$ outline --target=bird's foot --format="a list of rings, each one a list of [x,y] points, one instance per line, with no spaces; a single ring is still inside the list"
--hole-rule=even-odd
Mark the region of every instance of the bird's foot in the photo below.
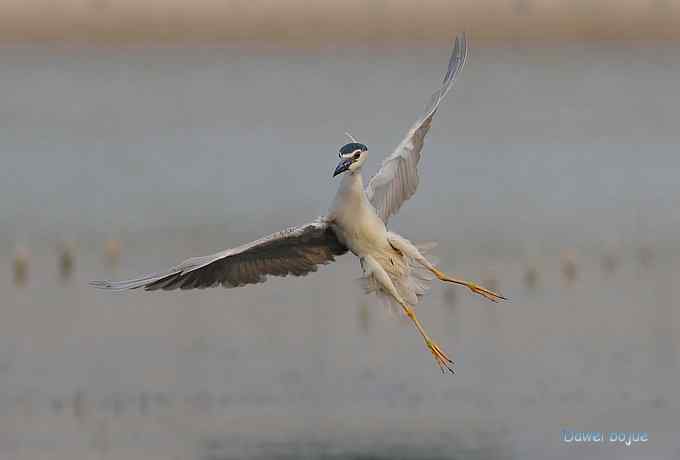
[[[506,300],[508,299],[498,294],[483,287],[477,285],[471,282],[467,287],[474,293],[478,294],[493,302],[497,302],[500,300]]]
[[[453,374],[455,373],[453,367],[453,361],[443,352],[439,346],[430,339],[425,340],[427,346],[431,352],[435,360],[443,373],[449,372]]]
[[[492,291],[485,288],[474,283],[450,277],[444,273],[437,269],[432,270],[439,280],[465,286],[469,289],[474,293],[480,295],[493,302],[497,302],[500,300],[506,300],[508,299]]]
[[[406,315],[411,319],[423,338],[428,348],[431,352],[435,360],[443,373],[447,371],[454,373],[453,366],[453,362],[441,349],[436,343],[432,341],[417,318],[414,310],[408,304],[401,302],[402,306]]]

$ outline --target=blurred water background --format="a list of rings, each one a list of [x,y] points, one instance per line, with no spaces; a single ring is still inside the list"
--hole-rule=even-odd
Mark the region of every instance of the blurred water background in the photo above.
[[[677,89],[680,51],[675,42],[474,43],[469,62],[455,89],[440,110],[426,144],[419,189],[390,227],[417,242],[438,241],[437,254],[447,272],[495,284],[512,302],[494,305],[461,290],[437,285],[418,307],[423,324],[456,361],[456,376],[441,376],[415,330],[359,291],[359,263],[350,255],[304,279],[272,279],[259,287],[194,292],[111,295],[88,288],[90,279],[128,277],[238,244],[324,214],[338,184],[331,176],[346,130],[370,147],[369,175],[400,140],[439,83],[448,55],[448,43],[351,46],[324,43],[314,50],[240,44],[95,47],[70,44],[8,44],[0,47],[0,260],[6,269],[0,279],[0,459],[462,458],[660,458],[679,458],[678,329],[679,132],[680,100]],[[639,446],[576,446],[560,443],[561,429],[648,431],[651,441]],[[11,269],[16,248],[26,248],[27,271],[21,287],[14,284]],[[65,241],[73,258],[70,276],[59,276],[59,252]],[[120,244],[119,262],[106,261],[105,241]]]

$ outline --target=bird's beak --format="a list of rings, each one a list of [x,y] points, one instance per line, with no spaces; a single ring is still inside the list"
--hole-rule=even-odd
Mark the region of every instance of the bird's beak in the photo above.
[[[333,174],[333,178],[334,177],[348,170],[351,164],[352,164],[352,160],[350,159],[341,159],[341,160],[337,166]]]

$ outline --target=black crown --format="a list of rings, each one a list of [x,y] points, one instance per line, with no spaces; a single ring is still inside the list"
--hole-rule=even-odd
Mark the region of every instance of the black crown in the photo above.
[[[352,142],[353,143],[348,143],[342,146],[339,151],[340,155],[344,155],[349,154],[357,150],[366,151],[367,151],[367,149],[366,145],[360,143]]]

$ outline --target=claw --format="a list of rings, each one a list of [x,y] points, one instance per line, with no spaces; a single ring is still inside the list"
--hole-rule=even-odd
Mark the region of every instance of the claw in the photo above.
[[[480,286],[471,283],[471,284],[467,286],[472,292],[480,295],[493,302],[497,302],[500,300],[506,300],[508,299],[494,292]]]
[[[446,373],[448,371],[453,374],[455,374],[453,367],[453,362],[441,349],[438,345],[430,340],[426,340],[426,344],[430,350],[442,373]]]

